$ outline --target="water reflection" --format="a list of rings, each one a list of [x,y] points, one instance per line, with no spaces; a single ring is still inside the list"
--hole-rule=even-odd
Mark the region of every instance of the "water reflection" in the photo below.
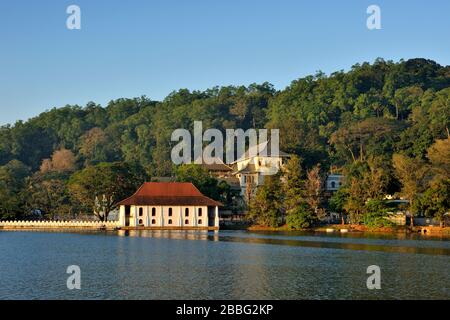
[[[420,247],[424,241],[412,240],[401,240],[409,244],[399,248],[397,239],[335,237],[304,235],[297,234],[292,236],[243,232],[149,231],[121,231],[119,237],[116,232],[80,233],[10,232],[0,233],[0,299],[356,299],[450,299],[450,282],[448,248],[445,241],[427,241],[428,247]],[[82,270],[82,291],[66,290],[67,265],[78,264]],[[382,290],[366,290],[367,266],[374,264],[380,266],[382,273]],[[419,248],[413,251],[427,254],[410,254],[414,241]]]
[[[178,240],[193,240],[233,242],[252,244],[265,244],[317,248],[338,249],[387,252],[396,253],[422,254],[433,255],[450,255],[450,251],[449,242],[430,242],[425,246],[419,245],[420,241],[416,240],[411,241],[403,240],[392,242],[392,240],[404,239],[408,239],[406,235],[401,236],[397,235],[393,235],[389,237],[385,235],[373,235],[369,238],[359,234],[349,237],[328,237],[314,236],[295,233],[288,235],[284,234],[235,232],[227,231],[222,232],[192,231],[134,230],[126,231],[121,229],[117,235],[127,237],[160,238]],[[408,241],[404,245],[400,245],[402,241]],[[359,241],[364,239],[364,243]]]
[[[403,233],[393,234],[365,233],[329,234],[309,232],[292,232],[248,231],[226,231],[162,230],[120,230],[118,231],[104,231],[68,232],[73,233],[89,235],[90,234],[125,237],[200,241],[205,241],[243,243],[259,245],[264,244],[316,248],[339,249],[366,251],[377,251],[384,252],[435,255],[439,255],[450,256],[450,239],[444,236],[436,237],[424,237],[420,235]],[[42,230],[26,230],[24,231],[9,231],[7,232],[48,233],[66,233],[66,232],[55,230],[48,231]]]
[[[341,249],[356,250],[374,251],[421,254],[442,255],[450,255],[450,249],[444,248],[433,248],[411,247],[367,244],[357,243],[343,243],[324,241],[308,241],[294,240],[278,239],[256,238],[226,237],[222,237],[221,241],[246,242],[256,244],[267,244],[282,245],[295,246],[319,248]]]
[[[119,230],[117,235],[124,237],[132,237],[155,238],[165,238],[177,240],[209,240],[218,241],[219,239],[218,232],[212,233],[208,233],[208,231],[188,231],[166,230]]]

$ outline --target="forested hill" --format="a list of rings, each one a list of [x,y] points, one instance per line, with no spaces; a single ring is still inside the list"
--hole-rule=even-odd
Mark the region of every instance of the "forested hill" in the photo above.
[[[424,156],[427,148],[438,138],[445,138],[448,134],[450,107],[450,66],[443,67],[431,60],[415,59],[394,63],[379,59],[372,64],[366,63],[354,65],[349,72],[337,72],[327,76],[320,73],[293,81],[285,90],[277,91],[268,83],[245,86],[216,87],[202,92],[183,89],[172,93],[161,102],[153,101],[145,97],[130,99],[125,98],[111,101],[105,108],[92,102],[83,107],[75,105],[52,109],[28,121],[2,127],[0,133],[0,166],[16,158],[34,171],[39,169],[44,159],[50,158],[54,151],[63,148],[71,150],[75,155],[79,168],[91,164],[121,160],[128,162],[138,162],[156,175],[168,175],[172,167],[169,161],[171,144],[170,137],[175,128],[192,128],[193,120],[202,120],[205,128],[279,128],[283,151],[300,154],[309,165],[316,163],[343,165],[354,158],[373,154],[390,156],[394,151],[416,156]],[[364,139],[363,151],[352,145],[360,138]]]
[[[412,199],[429,189],[429,195],[434,195],[437,190],[442,193],[444,202],[448,199],[444,192],[449,192],[450,106],[450,66],[444,67],[431,60],[415,59],[396,63],[379,59],[372,63],[355,64],[349,72],[339,71],[328,76],[321,73],[296,80],[284,90],[278,91],[269,83],[212,88],[202,92],[183,89],[172,93],[162,101],[153,101],[145,97],[111,101],[105,108],[92,102],[84,106],[68,106],[47,111],[28,121],[0,127],[0,218],[18,218],[38,208],[49,217],[64,214],[74,215],[78,212],[95,212],[99,206],[106,212],[113,208],[115,202],[132,193],[139,184],[150,177],[173,175],[174,168],[170,159],[171,148],[176,143],[169,140],[174,129],[182,128],[192,129],[194,120],[203,120],[203,128],[233,129],[264,128],[280,128],[281,150],[300,156],[303,169],[318,168],[324,175],[331,167],[342,169],[348,178],[345,186],[327,206],[354,213],[357,218],[364,211],[368,199],[381,198],[387,193],[400,192]],[[175,172],[177,178],[192,180],[196,175],[198,187],[212,197],[228,202],[227,196],[213,182],[193,171],[180,172]],[[447,204],[437,211],[446,213]],[[431,177],[442,184],[431,183]],[[224,199],[213,193],[218,191]]]

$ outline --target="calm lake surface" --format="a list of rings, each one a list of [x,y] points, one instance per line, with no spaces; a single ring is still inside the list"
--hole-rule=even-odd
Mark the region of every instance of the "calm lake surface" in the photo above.
[[[450,299],[450,240],[435,238],[422,238],[416,235],[393,235],[280,233],[235,231],[206,232],[184,231],[140,231],[126,232],[79,233],[45,232],[0,232],[0,299]],[[366,270],[369,265],[378,265],[381,269],[381,290],[368,290],[366,284],[367,277]],[[66,284],[69,275],[65,271],[69,265],[78,265],[81,269],[81,290],[68,290]]]

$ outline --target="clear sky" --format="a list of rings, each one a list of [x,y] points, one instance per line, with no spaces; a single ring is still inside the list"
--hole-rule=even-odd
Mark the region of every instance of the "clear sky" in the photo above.
[[[184,88],[201,90],[217,85],[245,85],[269,81],[278,89],[282,89],[295,79],[321,70],[327,73],[348,69],[357,62],[371,61],[378,57],[395,60],[421,57],[433,59],[443,65],[450,65],[450,0],[341,0],[275,0],[88,0],[0,0],[0,124],[11,123],[19,119],[25,120],[45,110],[70,104],[84,105],[91,100],[104,105],[112,99],[145,95],[158,101],[174,90]],[[76,3],[81,9],[81,30],[67,30],[66,25],[66,7]],[[372,4],[380,5],[382,29],[369,31],[366,26],[367,7]]]

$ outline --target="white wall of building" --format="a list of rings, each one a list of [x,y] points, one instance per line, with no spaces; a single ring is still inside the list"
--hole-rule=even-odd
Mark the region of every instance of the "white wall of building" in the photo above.
[[[242,194],[245,194],[245,190],[247,185],[247,179],[252,179],[251,183],[256,187],[260,185],[264,184],[264,177],[267,175],[272,175],[277,173],[281,169],[283,165],[283,161],[281,157],[256,156],[251,158],[236,162],[237,168],[237,172],[247,167],[247,165],[254,165],[256,173],[250,174],[240,173],[236,175],[239,180],[242,191]]]
[[[336,191],[341,187],[344,178],[343,175],[333,174],[329,174],[326,180],[326,190],[329,191]]]
[[[129,227],[136,227],[141,226],[146,227],[208,227],[208,206],[130,206],[130,210]],[[122,226],[125,226],[125,207],[123,204],[120,208],[120,217],[119,221]]]

